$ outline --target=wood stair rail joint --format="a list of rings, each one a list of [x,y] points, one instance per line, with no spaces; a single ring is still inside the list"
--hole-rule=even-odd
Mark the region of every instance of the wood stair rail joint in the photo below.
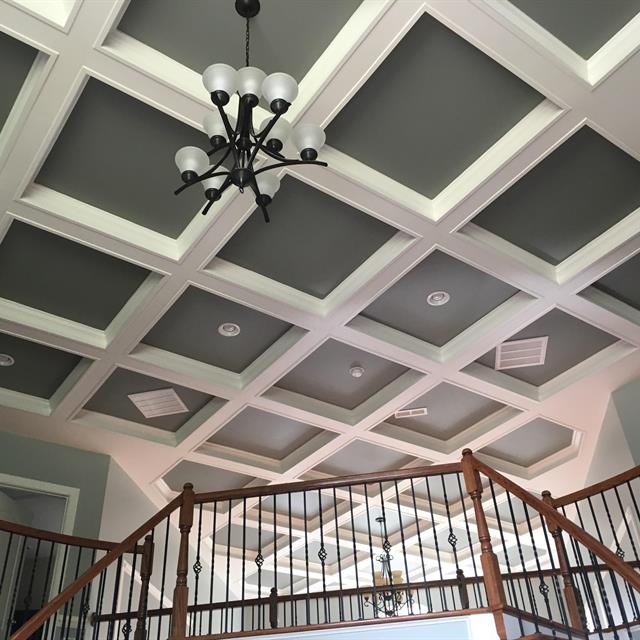
[[[73,582],[51,600],[11,636],[9,640],[28,640],[35,632],[39,630],[46,621],[88,584],[122,556],[133,548],[141,538],[147,534],[158,524],[182,504],[184,495],[180,494],[123,540],[102,557]]]
[[[500,473],[476,458],[469,451],[466,458],[472,462],[467,462],[467,466],[471,466],[477,471],[482,473],[527,504],[536,511],[583,545],[592,552],[611,569],[626,581],[636,592],[640,593],[640,575],[633,568],[604,546],[593,536],[556,511],[555,509]]]

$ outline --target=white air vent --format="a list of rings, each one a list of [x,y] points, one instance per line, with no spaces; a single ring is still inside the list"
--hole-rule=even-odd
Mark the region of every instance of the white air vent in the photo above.
[[[187,408],[173,388],[167,388],[152,391],[132,394],[127,396],[146,418],[151,418],[188,412]]]
[[[547,336],[536,338],[510,341],[500,344],[496,349],[495,369],[500,370],[543,365],[545,361],[548,340]]]
[[[429,410],[425,407],[420,408],[408,409],[396,411],[394,415],[396,419],[408,418],[427,415]]]

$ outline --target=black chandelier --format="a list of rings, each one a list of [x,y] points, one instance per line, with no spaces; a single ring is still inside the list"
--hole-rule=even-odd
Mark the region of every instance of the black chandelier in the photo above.
[[[311,124],[301,124],[294,127],[283,117],[297,96],[298,86],[294,78],[285,73],[278,72],[268,75],[249,64],[250,20],[260,12],[260,0],[235,0],[235,9],[246,21],[245,66],[237,71],[229,65],[220,63],[209,66],[203,73],[202,80],[217,110],[209,112],[204,119],[203,125],[212,147],[207,151],[191,146],[183,147],[176,153],[175,160],[184,184],[175,191],[176,195],[197,183],[202,183],[207,202],[202,212],[204,216],[229,186],[234,185],[242,192],[248,187],[255,193],[255,202],[262,211],[265,221],[269,222],[268,206],[280,186],[279,178],[269,171],[292,165],[312,165],[328,166],[325,162],[317,161],[318,151],[325,143],[325,133],[321,127]],[[253,124],[253,112],[261,97],[265,99],[274,115],[262,121],[257,134]],[[291,136],[301,159],[288,159],[281,153],[285,142]],[[229,103],[232,93],[240,95],[236,121],[223,108]],[[259,151],[277,162],[256,169],[254,165]],[[231,169],[223,165],[229,158]]]
[[[396,617],[407,604],[411,605],[414,601],[411,593],[402,587],[403,579],[401,570],[392,570],[391,563],[393,557],[391,553],[392,547],[386,534],[386,525],[384,516],[377,516],[376,521],[379,525],[383,551],[376,559],[381,565],[381,570],[374,573],[374,580],[375,590],[373,594],[365,596],[365,606],[372,606],[379,613],[387,617]]]

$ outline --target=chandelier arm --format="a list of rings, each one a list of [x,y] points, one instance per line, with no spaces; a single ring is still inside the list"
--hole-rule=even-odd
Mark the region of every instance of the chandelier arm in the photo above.
[[[216,201],[212,200],[208,200],[207,203],[201,213],[203,214],[201,215],[206,215],[214,203]]]
[[[260,191],[254,174],[250,182],[250,186],[254,193],[256,197],[256,203],[262,212],[265,222],[268,223],[270,222],[270,217],[267,209],[265,203],[261,202],[262,198],[261,197],[262,195]]]
[[[281,114],[278,113],[271,119],[263,131],[259,135],[257,139],[256,143],[252,151],[248,164],[250,166],[253,162],[258,151],[262,146],[268,134],[274,126],[280,117]]]
[[[230,142],[225,142],[219,145],[215,146],[213,146],[206,154],[210,157],[219,151],[225,148],[230,146]]]
[[[217,105],[217,107],[224,125],[229,140],[229,144],[233,154],[234,160],[234,164],[238,166],[238,157],[235,143],[236,131],[232,127],[226,112],[223,106]]]
[[[211,177],[225,176],[229,176],[230,172],[228,171],[214,173],[210,173],[215,169],[213,168],[206,172],[189,182],[182,185],[174,191],[174,195],[177,195],[189,187]]]
[[[286,157],[279,153],[276,153],[270,150],[264,145],[259,145],[259,151],[263,152],[270,157],[274,159],[279,161],[283,161],[286,160]]]
[[[257,175],[265,171],[286,166],[303,165],[313,165],[327,167],[328,165],[326,162],[320,161],[288,160],[286,160],[276,164],[268,165],[259,169],[254,172],[254,175]]]

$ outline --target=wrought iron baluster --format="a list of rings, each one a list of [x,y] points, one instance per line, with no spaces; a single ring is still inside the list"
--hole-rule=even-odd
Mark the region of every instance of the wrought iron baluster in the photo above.
[[[355,577],[356,587],[358,595],[357,597],[358,611],[358,619],[360,620],[364,619],[363,599],[360,588],[359,573],[359,565],[357,549],[355,523],[353,514],[354,510],[352,488],[350,484],[348,488],[349,498],[349,505],[351,525],[352,534],[353,556],[353,562]]]
[[[241,590],[241,631],[245,631],[245,617],[244,613],[245,601],[245,586],[246,564],[246,533],[247,511],[247,503],[246,498],[243,498],[242,537],[242,567]]]
[[[303,491],[303,505],[304,527],[304,537],[305,559],[306,585],[306,611],[307,625],[311,624],[310,617],[311,619],[310,600],[310,586],[309,563],[309,552],[308,529],[307,495],[307,491]]]
[[[441,603],[443,611],[448,611],[448,605],[446,595],[446,591],[442,585],[444,578],[442,567],[442,563],[439,545],[433,508],[433,503],[429,481],[429,477],[427,476],[423,479],[425,479],[430,516],[434,541],[434,546],[436,554],[439,575],[441,584],[440,589]]]
[[[341,556],[341,546],[339,534],[339,527],[336,490],[334,486],[332,495],[333,499],[333,507],[335,527],[336,542],[339,590],[339,616],[341,623],[345,618],[344,611],[343,582]],[[353,619],[353,610],[352,601],[350,597],[349,601],[351,608],[351,619]]]
[[[406,586],[405,591],[405,600],[410,614],[414,614],[413,607],[414,601],[411,589],[409,587],[411,580],[408,565],[404,531],[404,526],[400,501],[400,496],[397,479],[394,483],[396,502],[400,530],[401,542],[405,573],[405,582]],[[420,601],[419,590],[416,591],[418,602],[418,608],[420,611]]]
[[[415,490],[414,479],[411,477],[410,482],[412,499],[415,518],[416,530],[423,578],[423,582],[427,583],[427,575],[424,557],[421,532],[420,527],[420,519],[418,514]],[[433,612],[433,604],[429,587],[425,587],[425,591],[428,611],[429,613]]]
[[[476,607],[484,607],[480,587],[480,583],[478,579],[478,572],[476,562],[476,554],[474,550],[467,512],[467,507],[461,481],[461,473],[457,472],[455,475],[457,483],[464,522],[471,558],[475,579],[473,582],[473,590],[475,599]]]
[[[167,560],[169,542],[170,520],[170,516],[167,516],[165,523],[165,530],[164,545],[162,565],[161,582],[159,605],[161,609],[164,605],[164,598],[166,582]],[[162,616],[158,616],[157,625],[157,640],[161,640]]]
[[[288,516],[289,550],[289,558],[290,596],[291,618],[291,625],[296,626],[296,619],[295,621],[296,614],[294,597],[293,568],[293,552],[292,547],[293,547],[292,524],[292,508],[291,491],[287,493],[288,500]]]
[[[201,562],[201,546],[202,524],[202,517],[203,505],[199,504],[196,552],[195,560],[192,568],[194,575],[194,606],[198,604],[199,581],[203,566]],[[197,613],[194,611],[191,616],[190,622],[191,634],[196,636]]]
[[[230,581],[231,557],[230,551],[231,547],[232,512],[232,500],[229,498],[227,508],[228,517],[227,526],[227,535],[226,550],[227,554],[226,563],[225,594],[224,623],[224,631],[226,634],[229,630],[228,628],[229,616],[229,609],[228,605],[229,601]],[[221,625],[222,623],[222,615],[221,617]]]
[[[378,599],[377,587],[375,577],[376,572],[375,571],[373,544],[370,517],[370,509],[369,504],[368,489],[366,484],[363,484],[364,489],[365,503],[367,521],[368,539],[370,555],[371,572],[372,582],[372,596],[365,595],[365,606],[372,606],[372,611],[374,618],[379,617],[377,605]]]
[[[324,603],[324,619],[325,623],[330,622],[330,609],[327,598],[325,563],[328,555],[324,544],[324,534],[323,513],[322,496],[319,489],[317,493],[319,519],[320,539],[320,547],[318,553],[318,557],[321,563],[323,599]]]

